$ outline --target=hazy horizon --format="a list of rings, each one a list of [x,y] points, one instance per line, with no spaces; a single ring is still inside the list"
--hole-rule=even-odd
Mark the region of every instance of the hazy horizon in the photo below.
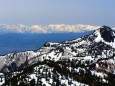
[[[115,16],[115,11],[112,9],[115,8],[115,4],[114,6],[115,1],[113,0],[110,1],[106,0],[86,0],[88,1],[80,0],[54,0],[56,1],[52,0],[0,0],[0,24],[9,24],[16,25],[20,24],[27,25],[41,25],[58,24],[65,24],[69,25],[82,24],[89,25],[100,26],[105,25],[113,27],[114,25],[115,19],[114,14]]]

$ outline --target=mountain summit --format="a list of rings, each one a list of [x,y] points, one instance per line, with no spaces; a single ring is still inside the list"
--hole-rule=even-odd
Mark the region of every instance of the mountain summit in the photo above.
[[[9,75],[10,73],[14,73],[19,72],[18,74],[13,77],[6,79],[5,84],[12,83],[14,84],[13,80],[16,79],[15,86],[16,84],[22,82],[19,80],[28,80],[27,77],[29,77],[29,79],[28,83],[34,79],[34,83],[38,86],[42,86],[44,84],[47,86],[52,86],[50,85],[57,86],[61,86],[59,85],[66,86],[71,85],[75,86],[82,85],[89,86],[87,85],[94,86],[98,86],[102,85],[110,86],[114,84],[115,84],[115,57],[115,44],[114,40],[115,34],[113,30],[109,27],[105,26],[102,26],[91,34],[74,40],[62,42],[63,43],[53,43],[49,42],[39,49],[35,51],[30,51],[14,53],[10,53],[6,55],[2,56],[0,56],[0,62],[1,60],[0,67],[0,72],[4,74]]]
[[[107,26],[101,26],[103,27],[99,28],[101,36],[105,41],[110,42],[114,42],[114,37],[115,39],[114,34],[111,28]]]
[[[95,31],[92,35],[94,35],[92,36],[96,38],[93,40],[96,42],[100,42],[100,41],[111,46],[115,48],[115,42],[114,44],[115,37],[115,33],[110,27],[106,26],[103,26],[101,27]],[[95,36],[96,36],[97,37],[95,37]]]

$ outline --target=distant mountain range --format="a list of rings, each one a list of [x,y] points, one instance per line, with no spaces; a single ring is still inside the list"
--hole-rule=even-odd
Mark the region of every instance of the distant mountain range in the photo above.
[[[74,25],[70,25],[58,24],[46,25],[48,26],[36,25],[29,26],[23,25],[14,25],[0,24],[0,34],[7,33],[59,33],[70,32],[74,32],[75,33],[88,31],[95,30],[101,26],[97,26],[85,25],[80,24]],[[113,29],[115,29],[114,27]]]
[[[40,86],[91,86],[114,86],[115,84],[115,37],[115,33],[111,28],[106,26],[103,26],[98,29],[92,33],[90,34],[74,40],[61,42],[62,43],[56,43],[48,42],[42,46],[42,47],[35,51],[18,52],[10,53],[3,56],[0,56],[0,70],[1,74],[5,79],[0,83],[5,83],[2,85],[6,85],[10,84],[12,86]]]

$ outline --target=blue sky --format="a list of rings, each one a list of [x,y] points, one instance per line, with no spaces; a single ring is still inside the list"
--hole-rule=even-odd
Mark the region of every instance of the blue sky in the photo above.
[[[80,24],[97,25],[104,25],[115,26],[114,24],[115,22],[115,9],[114,11],[115,5],[115,0],[0,0],[0,24],[16,24],[33,25],[35,24],[40,25],[58,24],[71,24],[69,25]]]

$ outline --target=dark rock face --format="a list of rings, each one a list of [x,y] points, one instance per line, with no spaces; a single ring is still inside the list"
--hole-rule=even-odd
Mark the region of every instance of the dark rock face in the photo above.
[[[102,26],[100,29],[100,32],[101,36],[105,41],[110,42],[114,42],[114,36],[112,32],[112,29],[110,27],[106,26]]]

